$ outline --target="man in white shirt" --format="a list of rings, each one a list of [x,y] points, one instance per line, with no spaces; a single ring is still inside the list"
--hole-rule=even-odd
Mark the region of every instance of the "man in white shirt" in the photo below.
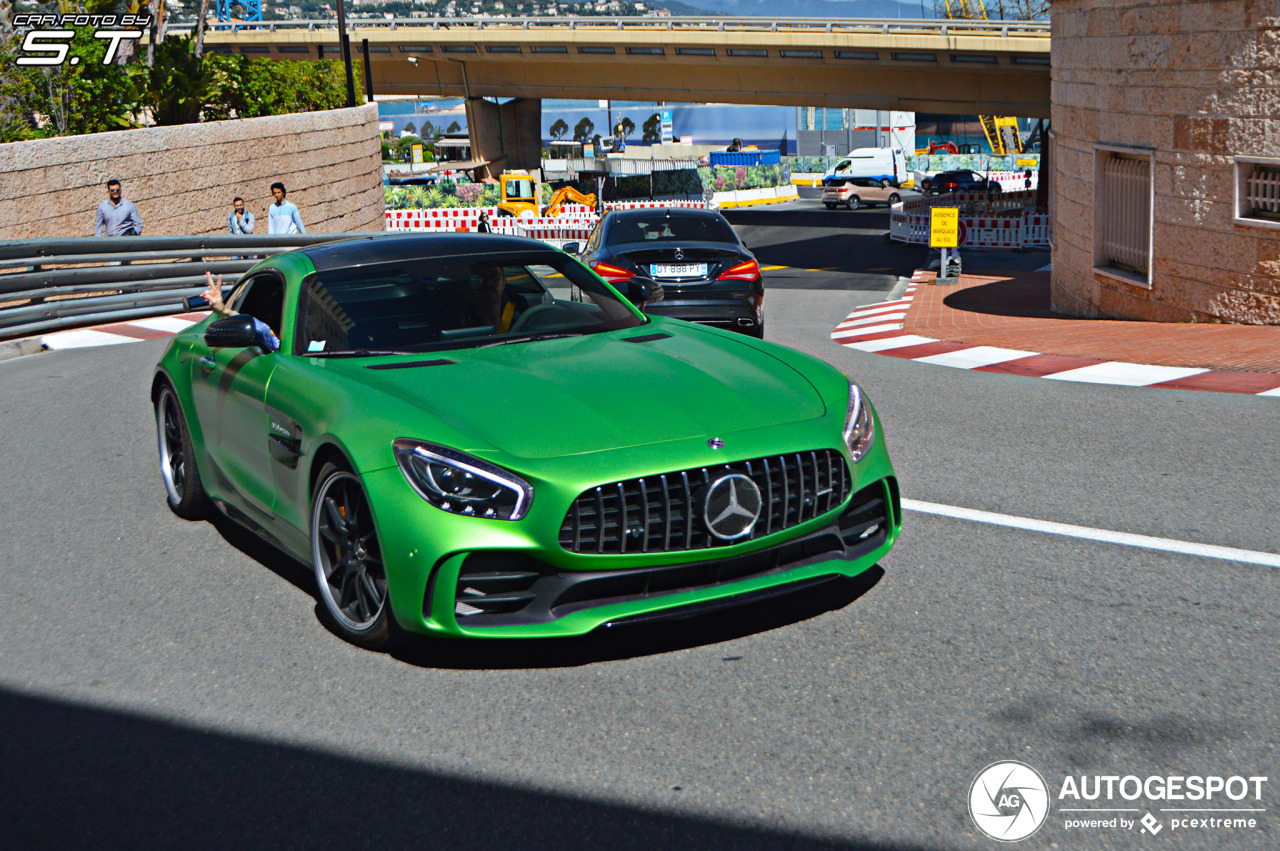
[[[306,230],[303,224],[298,207],[294,204],[285,200],[286,190],[283,182],[276,182],[271,185],[271,191],[276,202],[268,206],[269,227],[268,234],[305,234]]]

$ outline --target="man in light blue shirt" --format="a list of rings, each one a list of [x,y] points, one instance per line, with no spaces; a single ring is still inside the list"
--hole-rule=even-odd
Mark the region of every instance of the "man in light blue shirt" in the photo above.
[[[101,202],[96,211],[94,231],[95,236],[141,235],[143,227],[142,222],[136,206],[131,202],[123,199],[120,181],[112,179],[107,182],[108,199]]]
[[[268,234],[306,234],[298,207],[294,204],[285,200],[286,192],[284,184],[280,182],[271,184],[271,191],[276,203],[268,206],[269,227]]]
[[[254,233],[255,218],[251,212],[245,210],[243,198],[237,196],[233,201],[233,211],[228,217],[228,232],[233,235],[250,234]]]

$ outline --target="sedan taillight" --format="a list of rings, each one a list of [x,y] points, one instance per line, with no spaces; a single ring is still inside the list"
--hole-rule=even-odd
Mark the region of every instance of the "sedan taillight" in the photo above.
[[[752,259],[735,265],[725,270],[718,276],[718,280],[741,280],[752,281],[760,279],[761,275],[759,266],[756,260]]]
[[[602,262],[598,262],[591,268],[601,277],[612,284],[623,283],[635,276],[635,272]]]

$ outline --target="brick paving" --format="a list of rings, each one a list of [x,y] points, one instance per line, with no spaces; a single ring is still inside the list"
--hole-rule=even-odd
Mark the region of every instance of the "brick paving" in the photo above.
[[[1021,350],[1059,356],[1177,367],[1194,367],[1229,372],[1280,373],[1280,327],[1194,323],[1169,323],[1073,318],[1053,313],[1049,307],[1049,272],[1016,272],[997,275],[961,275],[958,285],[934,286],[932,271],[916,276],[921,280],[904,321],[903,332],[935,340]],[[1012,364],[981,368],[988,371],[1015,372]]]

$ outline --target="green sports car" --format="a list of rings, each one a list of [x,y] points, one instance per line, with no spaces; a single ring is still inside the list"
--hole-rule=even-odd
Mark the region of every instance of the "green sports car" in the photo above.
[[[321,244],[264,259],[240,280],[227,298],[225,319],[213,316],[174,337],[157,366],[152,390],[162,476],[170,508],[187,519],[202,516],[211,505],[313,568],[322,612],[337,634],[364,647],[383,648],[407,634],[487,638],[571,636],[612,624],[692,614],[858,575],[887,553],[901,529],[898,487],[876,416],[863,391],[832,366],[794,350],[709,327],[646,315],[576,259],[534,240],[483,234],[372,236]],[[662,297],[654,281],[630,280],[627,296],[639,304]]]

